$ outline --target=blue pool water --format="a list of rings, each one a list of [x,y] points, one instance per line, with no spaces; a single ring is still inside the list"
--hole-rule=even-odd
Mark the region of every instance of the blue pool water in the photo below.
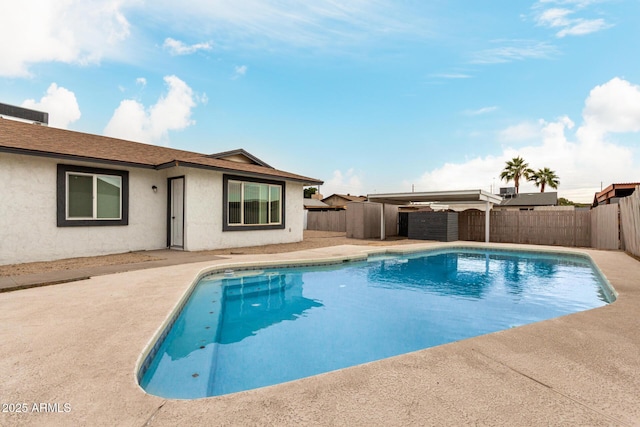
[[[260,272],[238,271],[231,278],[221,274],[201,279],[141,378],[140,384],[148,393],[169,398],[195,398],[220,395],[280,383],[488,333],[605,305],[613,300],[609,289],[588,259],[582,257],[518,252],[466,250],[373,257],[367,261],[320,267],[270,269]]]

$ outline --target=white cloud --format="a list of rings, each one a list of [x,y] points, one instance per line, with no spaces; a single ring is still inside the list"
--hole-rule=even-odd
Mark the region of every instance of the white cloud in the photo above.
[[[487,49],[474,53],[471,58],[471,63],[480,64],[491,64],[504,63],[529,59],[547,59],[555,56],[558,52],[557,48],[549,43],[532,40],[497,40],[492,43],[501,45],[494,48]]]
[[[589,129],[589,132],[599,135],[609,132],[640,132],[640,87],[617,77],[604,84],[597,86],[591,90],[589,96],[586,100],[583,115],[585,122],[585,129]]]
[[[508,127],[499,132],[499,139],[504,142],[516,142],[529,140],[540,137],[542,128],[543,120],[536,123],[530,122],[522,122]]]
[[[47,94],[43,96],[39,102],[32,99],[27,99],[22,104],[23,107],[45,112],[49,113],[49,126],[66,129],[70,123],[77,121],[82,116],[74,93],[63,87],[58,87],[56,83],[52,83],[47,90]]]
[[[147,82],[146,78],[142,77],[140,77],[136,79],[136,84],[140,86],[145,87],[147,83]]]
[[[358,43],[400,34],[418,37],[426,34],[427,23],[406,7],[390,0],[354,0],[347,2],[341,2],[334,0],[316,0],[309,2],[303,2],[296,0],[185,0],[180,3],[180,8],[176,11],[175,2],[168,0],[155,0],[154,7],[166,15],[164,19],[169,23],[179,27],[187,25],[198,28],[202,33],[214,35],[217,46],[225,47],[229,41],[261,48],[268,44],[269,49],[276,49],[281,46],[300,47],[322,47]]]
[[[146,109],[140,102],[131,99],[123,100],[115,111],[103,134],[113,137],[155,144],[168,144],[168,132],[172,130],[181,130],[195,123],[191,118],[191,113],[197,102],[198,97],[188,85],[176,76],[166,76],[164,80],[168,87],[168,92],[159,98],[155,104]]]
[[[473,110],[468,110],[464,112],[464,114],[472,116],[487,114],[497,110],[499,108],[496,106],[491,106],[487,107],[484,107],[479,109]]]
[[[580,36],[589,34],[603,30],[612,27],[603,18],[591,19],[571,16],[584,11],[584,9],[593,1],[554,1],[553,3],[573,6],[573,8],[560,8],[552,7],[545,10],[545,4],[550,3],[549,1],[539,1],[533,8],[537,10],[543,9],[535,18],[537,25],[560,30],[555,35],[560,38],[568,36]]]
[[[411,7],[388,0],[354,0],[347,2],[332,0],[316,0],[312,2],[301,2],[297,0],[184,0],[178,4],[172,0],[155,0],[152,7],[143,0],[22,0],[17,2],[4,1],[0,15],[0,39],[6,42],[0,44],[0,76],[29,77],[31,65],[46,62],[59,62],[82,65],[99,63],[103,58],[122,60],[140,61],[145,49],[135,43],[146,43],[143,27],[134,32],[132,24],[140,14],[164,30],[183,34],[195,31],[214,40],[221,50],[239,46],[257,49],[310,48],[340,49],[345,46],[364,45],[376,46],[392,37],[414,40],[430,36],[429,29],[436,20],[415,14]],[[192,44],[173,38],[167,38],[162,44],[172,55],[184,55],[212,49],[213,43],[208,41]]]
[[[416,182],[416,191],[458,189],[490,189],[493,184],[497,187],[510,185],[498,179],[506,161],[516,156],[522,156],[533,169],[548,167],[555,171],[560,178],[559,195],[580,202],[591,202],[594,193],[600,189],[600,181],[604,183],[637,181],[640,165],[634,150],[609,140],[611,133],[640,132],[640,87],[619,78],[614,79],[593,89],[585,101],[582,124],[573,132],[574,122],[566,116],[551,122],[539,121],[538,125],[526,123],[513,126],[501,132],[501,137],[506,143],[536,137],[540,139],[538,143],[533,142],[517,149],[507,145],[499,155],[479,157],[456,163],[448,163],[439,168],[425,172]],[[530,183],[521,183],[521,191],[539,191]]]
[[[249,68],[245,65],[241,65],[243,66],[235,66],[234,71],[233,79],[236,79],[245,75],[248,69]]]
[[[433,74],[430,76],[436,78],[451,79],[467,79],[472,77],[471,75],[462,73],[442,73],[440,74]]]
[[[206,42],[189,45],[184,44],[182,41],[176,40],[172,38],[166,38],[163,45],[164,48],[169,51],[171,55],[189,55],[201,50],[211,50],[213,46],[211,42]]]
[[[542,12],[538,18],[538,24],[547,26],[552,27],[564,27],[570,24],[571,20],[567,17],[573,12],[571,10],[558,8],[552,8],[546,10]]]
[[[196,95],[196,99],[197,103],[203,105],[207,105],[209,100],[208,97],[206,93],[201,93],[203,94],[198,94]]]
[[[57,62],[86,64],[98,62],[105,55],[118,54],[117,46],[130,35],[130,25],[123,12],[125,5],[136,0],[69,0],[61,1],[39,0],[25,0],[18,2],[4,2],[0,16],[0,53],[0,76],[28,76],[30,65],[41,62]]]
[[[362,195],[363,187],[363,182],[362,177],[351,168],[344,173],[338,169],[334,171],[331,179],[327,180],[321,188],[322,194],[326,197],[332,194],[341,194]]]
[[[557,33],[556,35],[561,38],[567,36],[577,36],[584,35],[596,32],[608,28],[612,25],[607,24],[603,19],[594,19],[592,20],[579,20],[575,21],[570,25],[565,28]]]
[[[539,3],[542,4],[550,3],[562,5],[574,5],[578,7],[585,7],[591,4],[603,1],[604,0],[539,0]]]

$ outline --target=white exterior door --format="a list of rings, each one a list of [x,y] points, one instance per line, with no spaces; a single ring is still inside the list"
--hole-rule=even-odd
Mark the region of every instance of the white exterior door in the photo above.
[[[169,197],[170,206],[169,207],[169,247],[184,248],[184,177],[180,178],[171,178],[169,188],[170,192]]]

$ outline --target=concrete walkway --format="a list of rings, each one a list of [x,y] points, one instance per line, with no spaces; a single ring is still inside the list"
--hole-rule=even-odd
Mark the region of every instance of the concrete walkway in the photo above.
[[[164,399],[146,394],[136,383],[136,365],[162,324],[197,276],[212,265],[223,269],[241,263],[287,262],[359,255],[382,249],[359,246],[339,246],[294,253],[233,256],[221,259],[96,276],[91,279],[0,294],[0,422],[2,426],[26,425],[157,426],[194,425],[355,425],[359,426],[456,425],[590,425],[640,426],[640,262],[620,252],[579,250],[591,256],[618,292],[618,300],[611,305],[279,385],[218,397],[186,401]],[[448,246],[444,244],[419,244],[412,248]],[[490,245],[494,247],[521,248],[525,245]],[[23,411],[17,414],[17,403]]]

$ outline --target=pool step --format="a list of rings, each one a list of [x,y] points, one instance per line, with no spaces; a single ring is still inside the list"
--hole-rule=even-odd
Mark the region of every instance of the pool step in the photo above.
[[[282,275],[273,275],[271,276],[263,276],[245,277],[229,279],[224,279],[223,282],[225,298],[229,298],[255,296],[261,294],[267,294],[283,292],[285,288],[286,284]]]

